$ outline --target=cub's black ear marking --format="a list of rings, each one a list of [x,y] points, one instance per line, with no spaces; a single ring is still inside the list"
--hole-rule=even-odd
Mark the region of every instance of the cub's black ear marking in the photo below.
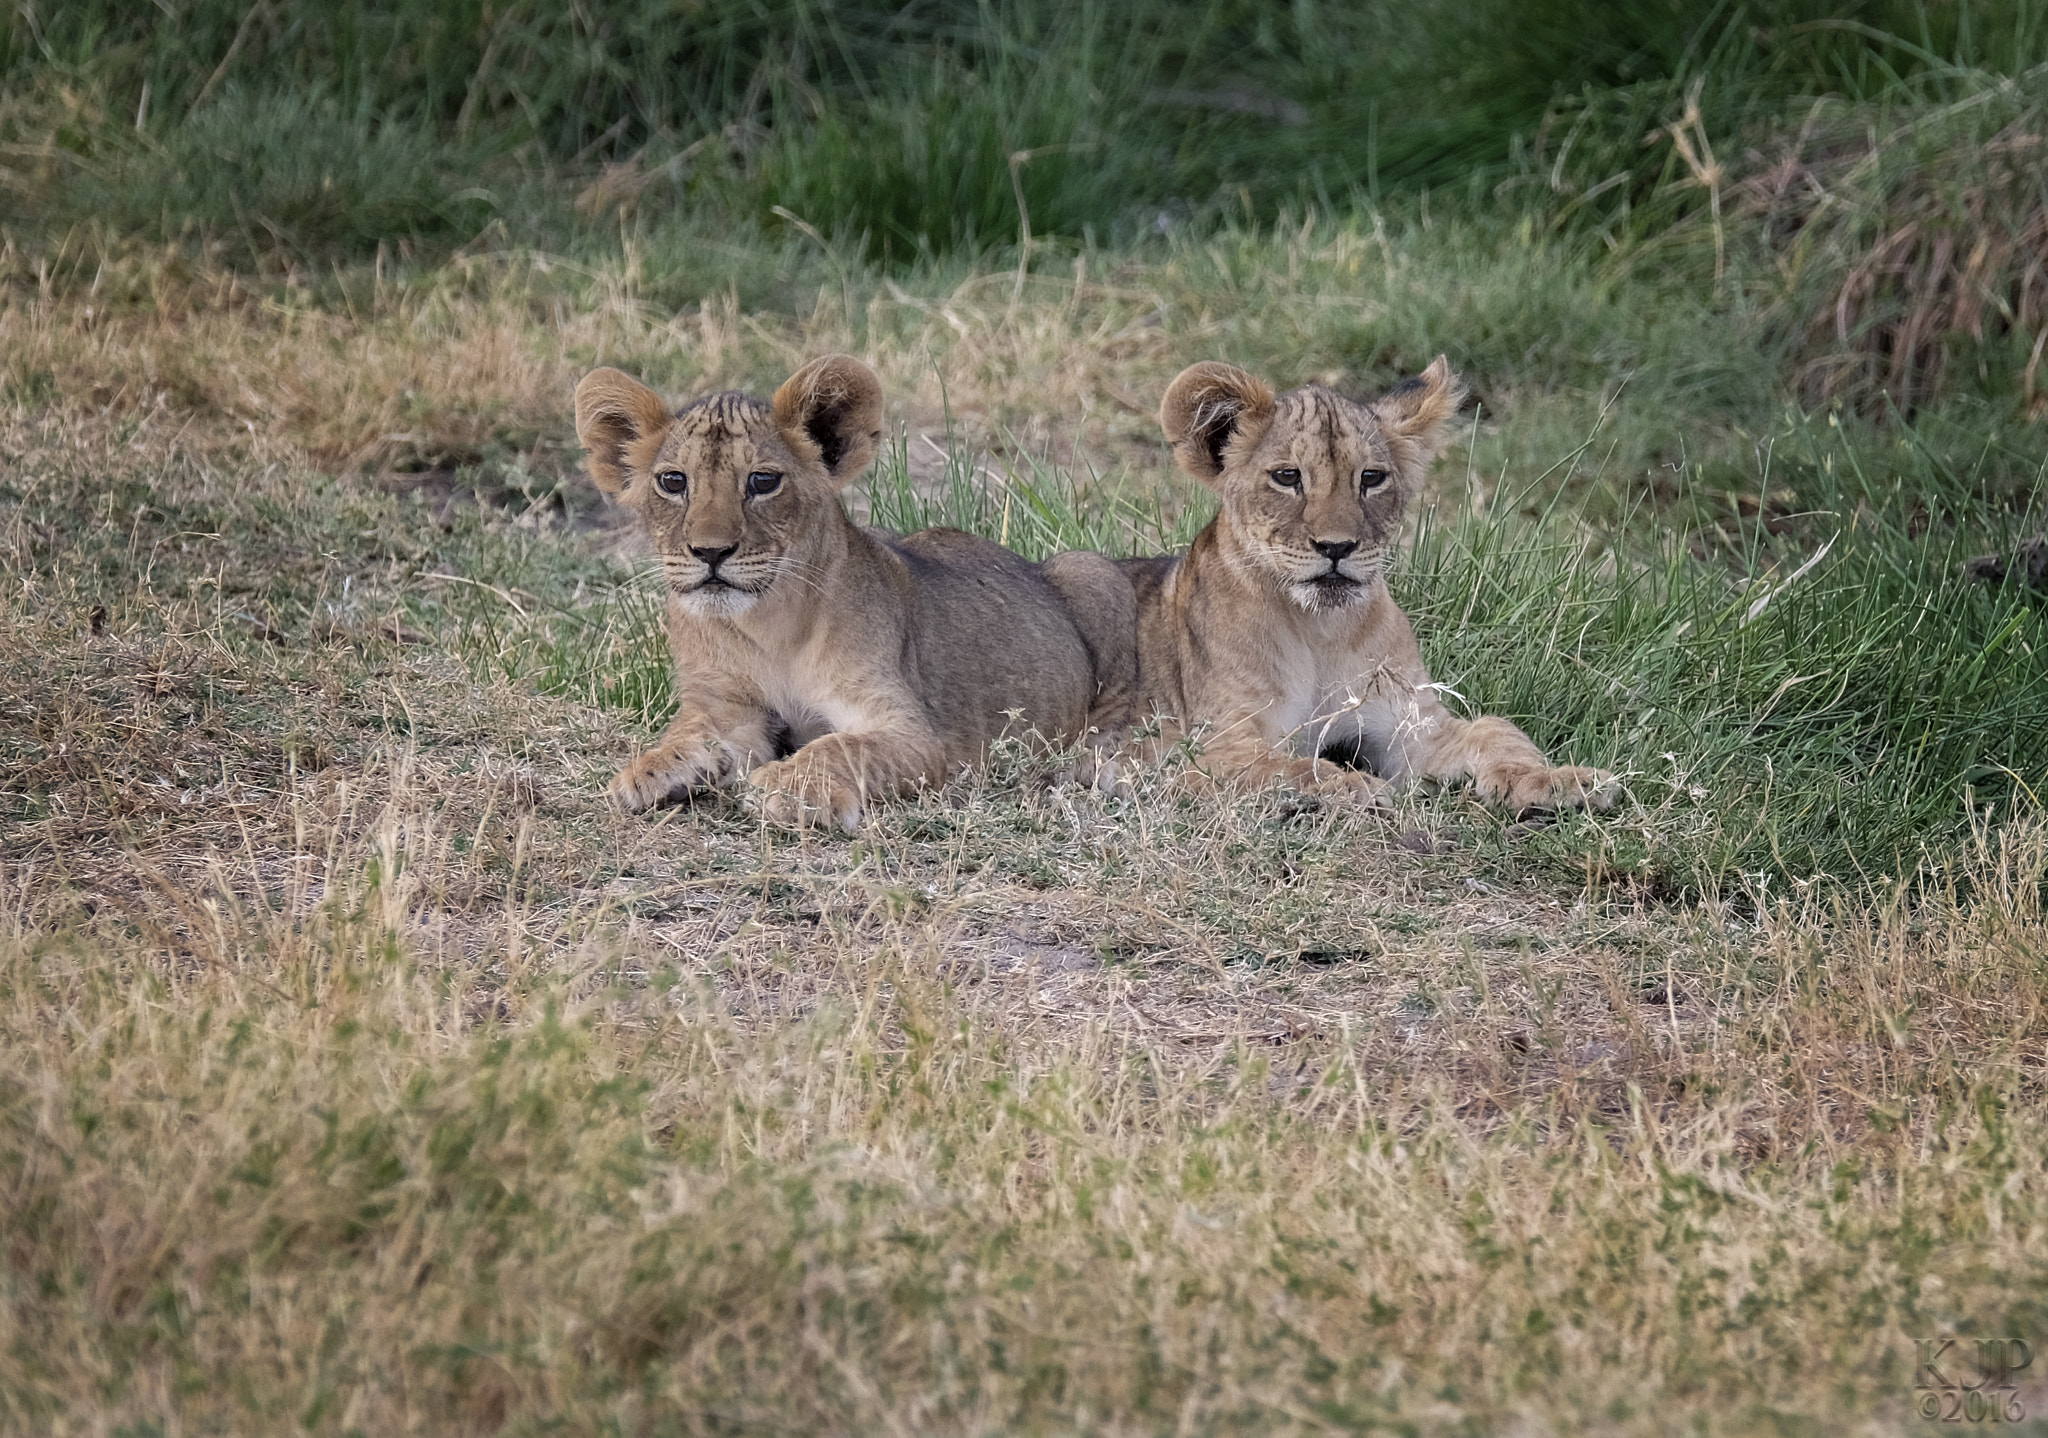
[[[1206,467],[1210,473],[1220,473],[1224,463],[1224,452],[1236,429],[1236,422],[1243,407],[1224,399],[1219,398],[1202,403],[1191,418],[1187,442],[1195,446],[1206,461]]]
[[[1421,374],[1395,387],[1370,407],[1380,423],[1397,471],[1411,490],[1422,482],[1429,460],[1440,445],[1445,424],[1465,396],[1464,384],[1451,372],[1446,356],[1439,355]]]
[[[1206,483],[1216,480],[1225,468],[1227,448],[1242,436],[1255,444],[1273,418],[1275,401],[1270,387],[1247,372],[1219,362],[1202,362],[1185,369],[1170,385],[1160,407],[1160,423],[1183,470]]]
[[[1466,387],[1451,371],[1446,356],[1439,355],[1422,373],[1395,386],[1371,406],[1384,426],[1428,447],[1433,447],[1439,429],[1463,400]]]
[[[842,431],[850,407],[844,400],[820,405],[806,417],[804,428],[819,449],[821,458],[828,470],[836,470],[851,443]]]
[[[608,494],[618,495],[630,484],[636,450],[640,450],[665,428],[671,417],[666,405],[654,391],[614,368],[592,370],[578,385],[574,401],[578,436],[587,451],[587,465],[594,482]]]
[[[883,404],[880,381],[866,365],[846,355],[828,355],[806,365],[778,389],[771,403],[774,419],[789,438],[802,441],[796,448],[814,450],[835,487],[842,486],[864,470],[879,450]]]

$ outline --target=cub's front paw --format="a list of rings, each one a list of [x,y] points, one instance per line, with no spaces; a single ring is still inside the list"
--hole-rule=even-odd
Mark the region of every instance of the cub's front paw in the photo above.
[[[616,775],[609,788],[614,801],[627,812],[640,812],[699,787],[709,786],[724,776],[729,763],[722,749],[704,746],[672,747],[663,745],[641,754]]]
[[[1129,798],[1136,792],[1133,778],[1135,767],[1129,759],[1108,751],[1085,750],[1077,755],[1071,767],[1062,770],[1056,777],[1056,786],[1072,783],[1091,789],[1104,797]]]
[[[1531,769],[1515,775],[1505,787],[1504,805],[1517,814],[1578,808],[1601,811],[1611,808],[1622,790],[1621,780],[1607,771],[1585,766],[1561,766]]]
[[[773,762],[752,770],[748,778],[758,797],[759,810],[767,821],[796,829],[811,825],[834,824],[849,835],[860,827],[864,801],[859,787],[833,763],[821,757],[808,759],[801,753],[790,758]]]
[[[1314,760],[1299,760],[1297,771],[1289,776],[1292,787],[1366,809],[1384,808],[1388,801],[1389,786],[1386,781],[1373,774],[1328,760],[1319,758]]]

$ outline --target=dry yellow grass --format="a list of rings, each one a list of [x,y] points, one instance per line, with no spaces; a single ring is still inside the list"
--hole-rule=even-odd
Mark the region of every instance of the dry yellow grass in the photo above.
[[[596,272],[539,254],[490,255],[386,284],[374,273],[334,281],[342,296],[194,269],[181,252],[79,236],[49,254],[0,256],[0,274],[14,283],[0,320],[10,383],[127,410],[164,406],[228,430],[239,428],[285,441],[319,462],[347,467],[471,458],[493,441],[520,447],[561,439],[565,396],[589,366],[607,362],[647,373],[679,393],[770,384],[821,351],[860,349],[886,381],[892,413],[935,429],[950,415],[977,442],[1010,425],[1032,439],[1151,439],[1156,400],[1178,352],[1159,322],[1168,303],[1141,273],[1133,286],[1100,282],[1078,264],[1070,278],[1032,277],[1020,293],[1011,274],[975,276],[927,299],[893,285],[863,300],[850,287],[822,289],[802,321],[743,313],[731,298],[710,300],[684,314],[666,314],[642,299],[634,256]]]
[[[1037,762],[1005,752],[988,780],[890,808],[858,839],[794,839],[719,801],[627,820],[597,801],[633,736],[617,713],[541,693],[477,658],[477,626],[421,629],[424,592],[472,591],[515,658],[547,621],[515,572],[597,573],[613,538],[555,509],[433,504],[348,472],[509,446],[560,459],[569,380],[600,356],[699,382],[756,382],[856,328],[830,295],[806,328],[718,310],[672,322],[618,297],[571,314],[512,269],[337,307],[292,304],[108,261],[127,299],[104,312],[89,286],[13,291],[0,313],[10,396],[0,426],[0,1202],[0,1429],[57,1433],[932,1431],[1889,1431],[1913,1423],[1916,1339],[2038,1339],[2042,1325],[2048,830],[2022,822],[1991,833],[1957,870],[1786,906],[1674,908],[1531,876],[1502,825],[1455,799],[1420,802],[1390,823],[1255,798],[1228,804],[1055,792]],[[1078,440],[1112,449],[1149,426],[1101,394],[1173,367],[1141,286],[1027,294],[1012,315],[1007,275],[865,321],[865,346],[909,405],[972,411],[983,425],[1096,399]],[[2048,1394],[2030,1368],[2009,1397],[2038,1414]],[[456,556],[496,592],[434,579]]]
[[[1600,428],[1604,460],[1556,466],[1577,475],[1612,464],[1624,489],[1638,464],[1667,487],[1666,452],[1747,454],[1751,438],[1671,407],[1686,394],[1752,382],[1753,354],[1703,345],[1693,301],[1676,295],[1647,308],[1622,307],[1610,286],[1564,256],[1466,233],[1308,220],[1295,230],[1227,235],[1113,263],[1084,256],[1028,274],[964,270],[896,279],[809,258],[803,271],[827,277],[772,309],[745,310],[731,291],[671,311],[650,298],[644,263],[628,236],[610,258],[585,263],[532,252],[478,253],[429,271],[375,266],[256,279],[213,266],[191,247],[159,247],[78,230],[40,250],[0,246],[0,393],[131,410],[158,408],[195,421],[195,437],[254,433],[331,468],[459,466],[487,453],[525,455],[550,474],[574,469],[562,397],[591,365],[613,363],[678,396],[724,386],[769,386],[823,350],[856,352],[884,378],[891,419],[911,429],[913,464],[948,437],[1007,456],[1014,447],[1154,483],[1167,477],[1155,416],[1166,382],[1194,357],[1230,358],[1286,384],[1315,381],[1376,393],[1441,352],[1446,334],[1467,337],[1454,358],[1486,399],[1443,474],[1523,486],[1529,446],[1550,466]],[[1611,412],[1621,386],[1641,400],[1617,432]],[[1495,429],[1498,421],[1519,427],[1519,447]],[[748,262],[782,274],[772,251]]]

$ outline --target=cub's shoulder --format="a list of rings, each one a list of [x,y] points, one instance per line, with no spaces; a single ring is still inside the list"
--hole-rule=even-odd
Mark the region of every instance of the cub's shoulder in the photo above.
[[[1120,559],[1115,562],[1118,569],[1130,583],[1140,606],[1144,605],[1161,591],[1181,561],[1180,555],[1160,555]]]

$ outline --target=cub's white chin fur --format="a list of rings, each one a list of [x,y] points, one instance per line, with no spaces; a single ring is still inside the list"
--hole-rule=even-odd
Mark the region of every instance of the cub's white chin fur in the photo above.
[[[1335,577],[1351,581],[1347,584],[1326,584],[1319,581],[1332,577],[1332,571],[1325,569],[1308,578],[1290,577],[1285,583],[1286,594],[1296,607],[1312,613],[1337,611],[1367,602],[1373,593],[1380,566],[1376,559],[1364,564],[1355,559],[1335,571]]]
[[[1369,585],[1356,583],[1339,586],[1328,586],[1310,582],[1298,582],[1289,586],[1289,596],[1298,607],[1309,612],[1322,612],[1342,609],[1364,601],[1370,593]]]
[[[734,619],[752,608],[760,596],[757,592],[747,591],[720,585],[713,585],[675,592],[674,598],[685,613],[700,619]]]

